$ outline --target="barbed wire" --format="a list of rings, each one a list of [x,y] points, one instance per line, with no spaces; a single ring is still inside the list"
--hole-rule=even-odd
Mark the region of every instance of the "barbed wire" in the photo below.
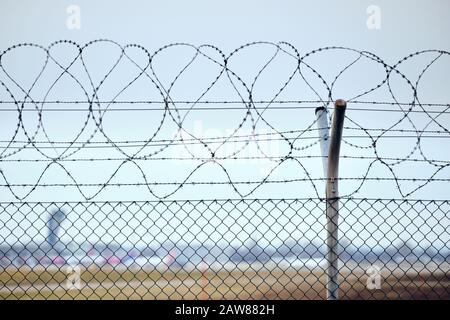
[[[3,184],[17,200],[25,199],[38,188],[55,187],[75,187],[86,201],[92,199],[108,187],[143,186],[157,199],[168,198],[187,185],[227,185],[241,197],[252,196],[262,185],[276,183],[309,182],[317,198],[321,197],[317,184],[327,179],[319,177],[306,166],[303,160],[324,157],[312,148],[319,143],[317,124],[312,109],[322,106],[331,118],[336,94],[336,85],[362,60],[381,68],[383,75],[379,81],[353,96],[343,97],[348,103],[345,130],[357,131],[357,135],[344,132],[343,141],[347,147],[365,153],[361,156],[346,154],[341,158],[366,161],[362,176],[343,176],[338,179],[357,182],[353,189],[342,197],[350,197],[359,192],[366,181],[394,181],[400,197],[408,197],[429,184],[436,182],[449,182],[450,178],[437,176],[450,165],[448,157],[440,159],[424,147],[424,141],[432,140],[447,143],[450,133],[445,116],[450,114],[450,103],[424,102],[418,92],[424,76],[435,63],[450,54],[441,50],[426,50],[415,52],[391,64],[373,53],[344,47],[324,47],[302,54],[289,43],[252,42],[242,46],[227,54],[215,46],[175,43],[164,46],[152,52],[137,44],[121,45],[111,40],[101,39],[81,45],[69,40],[56,41],[47,47],[30,43],[17,44],[0,53],[0,83],[3,90],[0,97],[0,113],[17,112],[17,119],[9,135],[0,137],[0,165],[10,163],[45,163],[35,181],[28,183],[14,183],[3,165],[0,169]],[[147,116],[155,123],[146,130],[146,139],[115,140],[107,131],[108,114],[119,111],[156,111],[161,113],[159,119],[152,114]],[[188,129],[187,122],[192,111],[241,111],[228,134],[200,135]],[[177,161],[194,160],[200,162],[186,172],[183,179],[150,182],[149,176],[143,168],[142,160]],[[194,99],[180,99],[173,93],[186,75],[197,63],[214,68],[215,73]],[[85,112],[85,117],[72,139],[54,139],[49,133],[48,113],[59,112],[72,116],[74,112]],[[83,183],[63,163],[94,162],[120,162],[103,182]],[[243,180],[233,179],[225,160],[266,160],[272,164],[270,170],[257,179]],[[287,59],[285,65],[291,67],[279,85],[273,85],[271,99],[256,99],[256,88],[278,59]],[[258,69],[254,77],[240,74],[241,65],[235,66],[233,62],[251,48],[270,51],[270,55]],[[27,81],[22,81],[9,68],[8,61],[20,50],[31,52],[30,61],[40,68],[35,77],[26,75]],[[352,61],[339,61],[345,65],[330,79],[313,60],[326,53],[346,55]],[[175,59],[188,58],[185,62],[167,82],[168,75],[156,70],[160,60],[171,50],[181,50],[183,54],[176,53]],[[99,77],[93,77],[99,68],[88,65],[89,51],[96,48],[105,48],[114,61]],[[282,110],[304,112],[295,131],[280,127],[280,120],[274,120],[274,113]],[[396,173],[396,167],[404,163],[420,163],[430,168],[428,177],[406,177]],[[202,171],[207,163],[225,174],[225,181],[192,181],[195,173]],[[295,162],[305,178],[274,179],[275,172],[287,162]],[[131,183],[113,182],[126,164],[133,164],[143,181]],[[366,125],[357,112],[374,112],[386,114],[386,125],[377,127]],[[144,99],[123,99],[127,92],[144,86],[142,82],[150,86],[158,98]],[[43,176],[56,165],[72,183],[46,183]],[[424,67],[414,67],[419,76],[408,78],[402,68],[406,62],[418,58],[429,59]],[[394,150],[399,140],[403,146],[407,140],[411,148],[402,156],[384,156],[386,146]],[[233,97],[225,99],[211,98],[225,83],[231,89]],[[286,92],[297,85],[299,94],[314,95],[311,99],[285,98]],[[120,77],[123,83],[112,93],[112,98],[104,98],[107,84],[117,82],[114,77]],[[397,97],[393,82],[406,86],[409,99]],[[66,99],[62,97],[66,90],[76,90],[82,93],[83,99]],[[374,165],[380,165],[389,172],[389,176],[372,177]],[[114,151],[118,155],[78,155],[88,151],[102,153],[105,149]],[[277,154],[262,145],[273,142],[281,144]],[[159,185],[174,186],[172,190],[162,193],[152,188]],[[407,192],[402,188],[401,182],[419,183]],[[91,195],[83,191],[81,187],[98,187]],[[123,73],[124,63],[132,74],[127,81]],[[389,98],[370,100],[371,96],[379,93]],[[253,185],[250,190],[241,191],[238,185]],[[21,196],[14,188],[29,188]],[[65,58],[58,57],[57,50],[65,50]],[[171,151],[184,155],[167,154]],[[48,154],[48,150],[54,151],[55,155]]]
[[[171,103],[176,104],[198,104],[196,105],[209,104],[269,104],[273,105],[280,104],[291,104],[295,106],[302,104],[323,104],[324,100],[275,100],[271,101],[267,100],[251,101],[223,100],[213,100],[197,101],[181,100],[173,101],[172,99]],[[23,100],[0,100],[0,104],[45,104],[49,105],[54,104],[89,104],[93,101],[85,100],[48,100],[44,101],[35,100],[31,101]],[[99,100],[95,103],[102,104],[124,104],[128,105],[139,104],[159,104],[164,105],[168,103],[166,101],[148,100]],[[348,105],[365,104],[377,105],[404,106],[410,106],[412,102],[397,102],[381,101],[359,100],[348,101]],[[421,101],[420,105],[430,107],[448,107],[450,103],[422,103]],[[142,110],[140,109],[126,108],[125,110]],[[309,107],[297,107],[300,108],[317,108],[316,107]],[[5,109],[8,110],[12,110],[17,111],[17,109]],[[161,111],[161,107],[155,110]],[[76,110],[86,110],[84,109],[74,109]],[[32,111],[37,109],[28,109]],[[47,109],[51,111],[56,109]],[[111,109],[112,112],[117,109]],[[72,109],[66,109],[69,110],[74,110]]]

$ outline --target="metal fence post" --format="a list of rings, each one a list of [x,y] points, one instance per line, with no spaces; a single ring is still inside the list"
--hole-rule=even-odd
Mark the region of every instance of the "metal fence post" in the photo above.
[[[319,107],[315,109],[315,113],[317,121],[317,125],[319,137],[321,151],[323,168],[325,178],[327,175],[328,161],[329,139],[329,132],[327,115],[325,107]]]
[[[339,208],[338,177],[339,155],[345,114],[346,102],[340,99],[335,101],[335,105],[333,117],[331,125],[330,142],[328,156],[328,165],[326,191],[326,206],[327,228],[327,249],[328,247],[327,258],[328,265],[327,272],[327,299],[330,300],[338,299],[338,292],[339,288],[338,279],[339,270],[338,237],[338,220]]]

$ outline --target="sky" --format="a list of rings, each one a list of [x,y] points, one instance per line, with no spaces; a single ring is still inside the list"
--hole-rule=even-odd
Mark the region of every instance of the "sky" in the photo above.
[[[93,1],[15,1],[3,0],[0,5],[0,51],[20,43],[34,43],[46,47],[55,41],[66,39],[82,45],[97,39],[110,39],[121,45],[139,44],[152,53],[170,43],[185,43],[200,46],[208,43],[229,54],[239,47],[253,41],[287,42],[297,49],[301,56],[314,49],[330,46],[341,46],[372,53],[392,65],[409,54],[429,49],[450,51],[448,14],[450,5],[448,1],[276,1]],[[227,181],[227,173],[231,180],[262,180],[270,171],[272,180],[323,178],[321,159],[316,157],[300,162],[288,161],[279,166],[271,160],[222,160],[221,166],[209,162],[196,169],[202,161],[155,160],[121,164],[123,160],[111,161],[67,161],[63,167],[53,165],[45,171],[40,183],[72,183],[64,168],[80,183],[103,183],[120,167],[112,182],[143,182],[142,173],[149,181],[160,182],[182,181],[196,168],[190,181]],[[95,133],[92,141],[103,142],[109,139],[116,141],[147,140],[164,121],[154,139],[169,139],[179,132],[176,122],[165,119],[162,111],[117,111],[105,113],[102,118],[103,135],[98,132],[94,119],[88,117],[88,103],[79,105],[59,104],[65,108],[86,108],[79,112],[44,112],[42,116],[45,132],[38,125],[38,113],[32,111],[23,115],[24,128],[32,133],[37,129],[36,140],[70,141],[89,120],[76,143],[82,142]],[[91,200],[155,200],[170,194],[167,199],[215,199],[238,198],[249,193],[248,198],[306,198],[324,195],[324,181],[264,185],[253,192],[250,186],[238,185],[238,194],[230,185],[210,186],[152,186],[153,195],[144,187],[107,188],[96,195],[100,187],[37,188],[24,201],[83,201],[97,195]],[[100,100],[111,100],[125,86],[126,90],[120,93],[118,100],[161,100],[161,95],[150,80],[156,77],[165,91],[196,51],[191,46],[179,45],[165,49],[154,57],[154,75],[141,78],[126,87],[139,70],[133,62],[143,66],[147,58],[143,50],[132,48],[127,51],[134,61],[123,59],[98,92]],[[258,44],[239,50],[228,62],[228,67],[248,85],[257,77],[252,94],[254,100],[271,100],[295,69],[297,61],[291,46],[281,45],[283,49],[262,73],[257,75],[277,49],[273,44]],[[238,127],[237,135],[247,136],[252,133],[251,121],[239,126],[247,110],[195,111],[180,111],[185,136],[206,137],[229,136]],[[222,69],[205,56],[221,61],[219,51],[204,46],[202,55],[177,80],[170,93],[172,99],[190,101],[199,97]],[[45,57],[41,49],[21,47],[3,54],[1,79],[19,101],[25,96],[5,72],[25,87],[31,85]],[[449,114],[438,115],[437,122],[429,124],[430,118],[424,112],[411,115],[414,126],[406,120],[395,126],[402,113],[353,110],[348,108],[345,125],[353,126],[352,120],[364,127],[386,129],[393,125],[398,129],[449,130]],[[412,157],[421,158],[421,152],[431,159],[449,161],[448,132],[439,138],[422,138],[421,149],[414,148],[417,138],[382,138],[377,143],[378,156],[404,158],[413,150]],[[363,56],[333,86],[333,98],[351,99],[385,79],[385,72],[381,65]],[[274,134],[272,127],[280,131],[303,130],[313,123],[316,104],[307,104],[308,108],[289,110],[267,110],[258,122],[256,132],[260,134]],[[64,76],[52,87],[60,69],[51,61],[31,93],[36,100],[76,100],[85,98],[83,91],[70,77]],[[446,54],[439,57],[421,78],[418,94],[422,103],[448,103],[450,99],[448,66],[450,56]],[[330,84],[339,72],[358,57],[358,53],[345,50],[326,50],[304,59]],[[120,53],[117,45],[103,41],[88,46],[83,56],[93,82],[98,84]],[[317,76],[307,68],[303,68],[307,83],[297,73],[278,99],[307,100],[327,99],[327,93]],[[261,141],[258,150],[253,142],[246,148],[242,142],[224,144],[216,154],[226,156],[245,147],[239,155],[250,157],[266,155],[277,157],[287,154],[288,146],[284,141]],[[36,183],[48,162],[2,162],[1,168],[10,183]],[[402,198],[417,186],[417,182],[400,182],[400,193],[394,182],[366,181],[355,197]],[[449,179],[449,166],[436,173],[436,166],[422,162],[406,162],[394,167],[396,177],[436,178]],[[202,100],[238,100],[247,93],[236,77],[231,82],[223,75]],[[155,152],[161,145],[143,148],[99,149],[84,148],[69,158],[125,157],[139,151],[139,155]],[[440,52],[430,52],[409,59],[398,67],[413,83],[420,77],[420,73]],[[162,157],[210,157],[208,149],[198,145],[173,145],[158,154]],[[448,182],[432,182],[408,197],[414,199],[449,199]],[[369,138],[347,138],[347,142],[359,145],[359,149],[343,142],[341,154],[349,156],[375,156]],[[362,177],[371,162],[344,158],[340,162],[340,177]],[[0,132],[4,157],[6,143],[17,128],[17,111],[4,111]],[[32,149],[20,151],[8,159],[42,159],[59,155],[62,150],[49,147],[40,153]],[[78,53],[73,45],[63,43],[52,48],[52,56],[63,65]],[[411,87],[397,75],[392,75],[392,89],[400,101],[411,101]],[[384,86],[358,100],[394,101]],[[85,88],[89,88],[89,81],[79,60],[70,69]],[[317,131],[308,131],[294,145],[300,149],[317,140]],[[371,168],[370,177],[392,177],[392,172],[377,162]],[[340,181],[341,195],[351,195],[358,185],[351,181]],[[320,156],[319,144],[295,153],[301,156]],[[5,202],[18,200],[3,186],[0,200]],[[31,189],[18,187],[14,191],[20,199]],[[3,85],[0,91],[0,100],[11,100]],[[16,141],[26,139],[25,133],[20,129]],[[350,107],[365,109],[373,105],[354,104]],[[443,111],[445,107],[430,107],[426,110]],[[361,132],[348,130],[343,135],[355,135]],[[109,109],[130,107],[126,105],[111,105]],[[14,104],[2,104],[1,108],[15,108]],[[382,105],[376,108],[398,109],[398,107]],[[45,105],[57,109],[59,105]]]

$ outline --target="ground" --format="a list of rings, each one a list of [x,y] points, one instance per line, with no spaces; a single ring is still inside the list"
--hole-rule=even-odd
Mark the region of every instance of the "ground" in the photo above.
[[[15,268],[3,269],[0,273],[0,297],[4,299],[114,299],[275,299],[322,299],[326,297],[326,276],[322,268],[309,269],[279,268],[270,269],[260,266],[251,265],[231,271],[221,270],[217,271],[207,270],[150,270],[104,267],[100,268],[96,267],[81,270],[80,289],[73,288],[68,291],[67,274],[63,268],[49,268],[45,269]],[[381,271],[381,289],[369,290],[366,285],[368,276],[363,268],[349,265],[341,269],[340,280],[340,297],[344,299],[450,299],[450,270],[446,264],[432,271],[415,272],[410,266],[405,273],[399,266],[395,268],[384,267]]]

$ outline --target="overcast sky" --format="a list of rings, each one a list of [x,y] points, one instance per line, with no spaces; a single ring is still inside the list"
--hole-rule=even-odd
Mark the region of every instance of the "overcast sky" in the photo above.
[[[447,0],[421,1],[225,1],[25,1],[3,0],[0,5],[0,47],[2,51],[15,44],[29,42],[45,46],[62,39],[70,39],[81,45],[96,39],[111,39],[122,45],[134,43],[144,46],[150,53],[167,44],[181,42],[195,45],[210,44],[216,46],[227,55],[240,46],[252,41],[289,42],[303,55],[309,51],[326,46],[342,46],[373,53],[391,65],[411,53],[429,49],[450,51],[448,36],[450,31],[450,4]],[[130,112],[117,112],[106,113],[102,121],[105,134],[114,141],[145,140],[156,130],[162,119],[162,111]],[[112,182],[142,182],[142,171],[149,181],[183,181],[202,161],[156,161],[152,160],[123,165]],[[228,136],[245,117],[245,110],[182,112],[184,130],[198,137]],[[1,78],[19,101],[25,97],[22,91],[10,81],[4,70],[25,87],[31,84],[45,57],[40,50],[28,47],[13,50],[3,56]],[[226,170],[211,162],[203,166],[192,176],[191,181],[227,181],[226,173],[234,180],[261,180],[277,164],[268,160],[240,162],[225,160],[221,164]],[[363,57],[334,85],[333,98],[349,99],[381,82],[385,76],[383,66]],[[178,81],[171,91],[171,97],[176,100],[191,100],[197,98],[220,71],[216,64],[201,56]],[[284,46],[286,52],[281,52],[256,82],[253,93],[253,100],[270,100],[297,66],[291,48]],[[450,99],[449,55],[443,55],[424,75],[419,88],[419,96],[422,103],[448,103]],[[70,141],[83,125],[88,114],[84,112],[50,112],[42,114],[45,131],[39,129],[35,140],[45,140],[46,134],[55,141]],[[84,100],[83,92],[70,77],[64,77],[49,91],[60,69],[50,63],[47,70],[31,93],[34,100],[42,100],[49,90],[48,100]],[[249,85],[276,49],[273,45],[258,45],[239,51],[229,62],[229,67]],[[155,58],[154,67],[162,86],[166,89],[195,52],[191,47],[178,46],[164,51]],[[359,56],[354,52],[330,50],[305,59],[330,85],[338,72]],[[79,183],[104,183],[120,164],[121,160],[104,162],[64,162],[64,166]],[[323,195],[324,183],[316,180],[313,187],[310,182],[262,186],[249,197],[302,198]],[[314,104],[305,109],[264,112],[264,119],[279,131],[304,129],[314,121]],[[87,49],[84,57],[94,82],[98,83],[121,51],[113,44],[100,42]],[[184,187],[168,199],[238,198],[252,189],[248,186],[238,186],[239,194],[227,185]],[[298,163],[286,162],[270,175],[272,179],[323,178],[321,159],[315,158]],[[35,183],[48,163],[1,162],[1,167],[10,183]],[[99,100],[111,100],[136,74],[137,69],[131,61],[123,61],[99,92]],[[347,110],[347,116],[364,127],[387,128],[398,120],[402,114]],[[379,156],[404,159],[414,148],[416,138],[384,138],[378,144]],[[31,201],[46,201],[85,200],[75,188],[39,188],[25,199]],[[142,77],[119,96],[119,100],[161,100],[161,96],[149,79]],[[449,161],[448,134],[443,138],[423,138],[422,149],[414,150],[413,157],[421,158],[420,151],[432,159]],[[95,200],[155,200],[146,188],[124,188],[103,190]],[[394,183],[367,182],[356,196],[382,198],[403,198]],[[398,68],[414,83],[424,68],[440,54],[434,52],[409,59]],[[400,177],[430,178],[437,168],[427,163],[408,162],[395,167],[395,175]],[[318,98],[297,73],[279,99],[307,100]],[[433,182],[412,195],[411,198],[448,199],[449,193],[447,183]],[[218,82],[203,100],[239,100],[237,93],[225,79]],[[342,159],[340,169],[341,177],[362,177],[370,162]],[[198,157],[208,156],[207,149],[196,146],[174,146],[159,154],[163,157],[183,157],[190,152]],[[8,142],[17,126],[17,112],[2,112],[1,140]],[[59,166],[51,166],[40,183],[72,183],[66,173]],[[393,76],[391,86],[400,101],[411,102],[411,89],[403,79]],[[87,150],[74,154],[71,158],[125,157],[115,149]],[[71,45],[59,45],[51,52],[58,61],[67,62],[77,53]],[[287,146],[280,141],[260,144],[264,152],[275,157],[285,154]],[[435,123],[427,126],[430,118],[421,112],[410,117],[418,129],[443,130]],[[343,143],[342,155],[374,156],[372,148],[356,148]],[[167,120],[155,139],[170,139],[177,130],[176,122]],[[394,101],[385,86],[360,100]],[[308,82],[317,90],[320,99],[327,99],[327,93],[314,74],[305,69]],[[31,133],[37,129],[37,112],[31,112],[23,116],[24,125]],[[8,159],[46,159],[43,155],[33,150],[24,150]],[[392,172],[376,163],[369,176],[392,177]],[[71,69],[82,84],[90,87],[79,62]],[[129,52],[139,65],[144,65],[146,56],[143,51],[135,49]],[[96,130],[95,122],[91,119],[78,141],[82,141]],[[348,194],[356,189],[355,183],[343,181],[340,186],[341,194]],[[316,145],[295,155],[320,155],[320,146]],[[153,188],[157,196],[171,193],[177,186]],[[243,144],[231,144],[219,150],[222,155],[230,154]],[[401,182],[401,189],[404,195],[414,189],[418,183]],[[256,133],[274,133],[261,119],[256,129]],[[450,117],[447,113],[437,119],[440,125],[449,130]],[[245,135],[251,134],[251,123],[247,120],[237,134]],[[251,146],[239,155],[245,156],[262,156]],[[0,200],[14,201],[12,194],[3,187]],[[369,139],[347,139],[363,147],[371,144]],[[448,178],[450,171],[447,166],[433,178]],[[395,129],[414,129],[411,124],[404,120]],[[98,187],[81,189],[88,197],[94,195]],[[205,49],[205,53],[216,59],[221,59],[217,51]],[[3,86],[0,92],[0,100],[11,100]],[[43,149],[47,156],[56,157],[59,150]],[[17,195],[25,195],[31,189],[16,187]],[[300,148],[315,140],[296,141],[296,147]],[[140,155],[153,152],[158,147],[147,147]],[[105,136],[97,133],[93,141],[105,141]],[[88,103],[64,108],[88,108]],[[26,139],[26,134],[19,132],[16,141]],[[309,132],[303,136],[314,138],[317,132]],[[369,105],[353,105],[360,108],[374,107]],[[1,108],[16,108],[4,103]],[[376,106],[380,108],[397,108],[390,106]],[[361,133],[346,131],[349,135]]]

